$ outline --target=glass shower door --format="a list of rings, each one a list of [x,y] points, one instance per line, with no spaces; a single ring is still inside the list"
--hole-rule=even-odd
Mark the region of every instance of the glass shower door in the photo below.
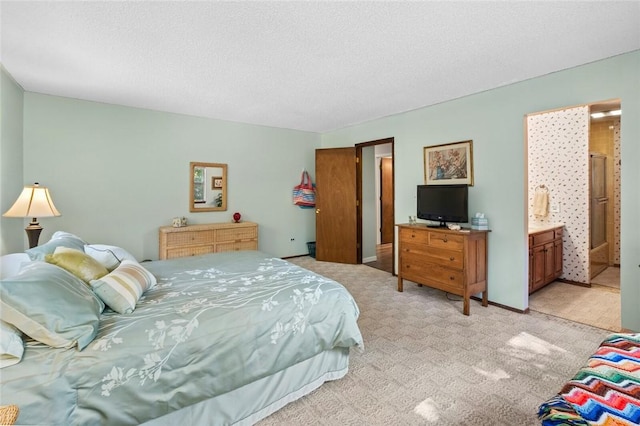
[[[591,154],[591,160],[590,171],[591,175],[590,196],[590,243],[591,249],[598,247],[606,242],[606,216],[608,201],[606,194],[606,156],[601,154]]]

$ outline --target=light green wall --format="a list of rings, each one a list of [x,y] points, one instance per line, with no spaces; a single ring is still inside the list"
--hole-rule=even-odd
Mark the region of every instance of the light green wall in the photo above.
[[[640,331],[640,228],[636,225],[640,214],[639,188],[640,182],[640,114],[640,50],[627,54],[421,109],[368,122],[322,135],[322,148],[350,146],[361,142],[389,137],[395,137],[395,216],[397,222],[405,222],[408,215],[415,214],[415,186],[423,182],[423,146],[473,139],[473,149],[475,186],[470,189],[470,213],[483,212],[487,214],[492,231],[489,237],[489,300],[518,309],[524,309],[528,306],[527,283],[528,255],[526,233],[526,195],[524,117],[529,113],[617,98],[621,99],[622,110],[622,244],[621,277],[622,327]]]
[[[46,241],[56,229],[72,232],[93,243],[114,244],[125,248],[139,259],[158,259],[158,227],[171,224],[172,216],[186,216],[190,224],[231,221],[233,212],[240,212],[244,220],[257,222],[259,226],[259,249],[279,257],[308,253],[306,243],[315,239],[315,219],[313,209],[304,210],[292,205],[292,187],[298,183],[302,168],[309,170],[313,178],[315,149],[319,147],[320,137],[314,133],[265,127],[70,99],[26,92],[24,96],[24,177],[26,182],[37,181],[49,187],[61,217],[41,219],[43,230],[41,242]],[[224,212],[190,213],[188,208],[189,192],[189,161],[228,163],[228,210]]]
[[[24,186],[23,177],[23,152],[22,148],[23,128],[23,90],[13,79],[0,64],[0,67],[0,187],[0,214],[5,212],[12,206]],[[5,218],[0,216],[0,254],[19,251],[23,250],[27,240],[25,231],[26,221],[16,218]]]

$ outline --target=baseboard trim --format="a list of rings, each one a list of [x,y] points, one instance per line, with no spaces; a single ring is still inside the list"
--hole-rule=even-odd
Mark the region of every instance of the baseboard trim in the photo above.
[[[283,257],[280,258],[284,260],[290,259],[302,257],[306,257],[310,255],[308,254],[298,254],[300,255],[295,255]]]
[[[585,283],[569,280],[561,278],[560,278],[555,281],[557,281],[577,286],[590,288],[591,286],[591,284],[589,283]]]
[[[368,263],[377,261],[377,256],[370,256],[372,257],[363,258],[362,263]]]
[[[528,314],[529,312],[529,308],[527,307],[526,309],[522,310],[498,303],[490,301],[488,301],[488,304],[494,306],[514,312],[524,314]],[[476,296],[471,296],[471,299],[481,302],[481,298]]]

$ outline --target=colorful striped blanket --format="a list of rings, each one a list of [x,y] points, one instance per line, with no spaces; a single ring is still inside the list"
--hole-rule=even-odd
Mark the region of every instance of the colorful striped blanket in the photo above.
[[[632,334],[617,333],[609,336],[603,341],[596,352],[589,359],[587,363],[561,390],[558,394],[539,407],[538,416],[544,426],[564,425],[568,426],[587,425],[623,426],[640,424],[640,333]]]

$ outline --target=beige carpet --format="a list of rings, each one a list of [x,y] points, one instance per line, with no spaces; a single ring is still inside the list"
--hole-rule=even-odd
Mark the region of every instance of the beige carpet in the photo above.
[[[572,376],[609,332],[604,330],[535,312],[524,315],[493,306],[483,308],[478,301],[471,301],[471,317],[462,315],[462,302],[457,297],[406,282],[403,294],[396,291],[397,279],[388,273],[362,265],[343,265],[316,261],[309,257],[291,259],[291,261],[342,283],[353,295],[361,310],[359,322],[365,342],[365,352],[352,351],[349,374],[343,379],[325,384],[313,393],[287,406],[261,422],[260,426],[285,425],[537,425],[536,411],[539,404],[559,391],[563,383]]]

